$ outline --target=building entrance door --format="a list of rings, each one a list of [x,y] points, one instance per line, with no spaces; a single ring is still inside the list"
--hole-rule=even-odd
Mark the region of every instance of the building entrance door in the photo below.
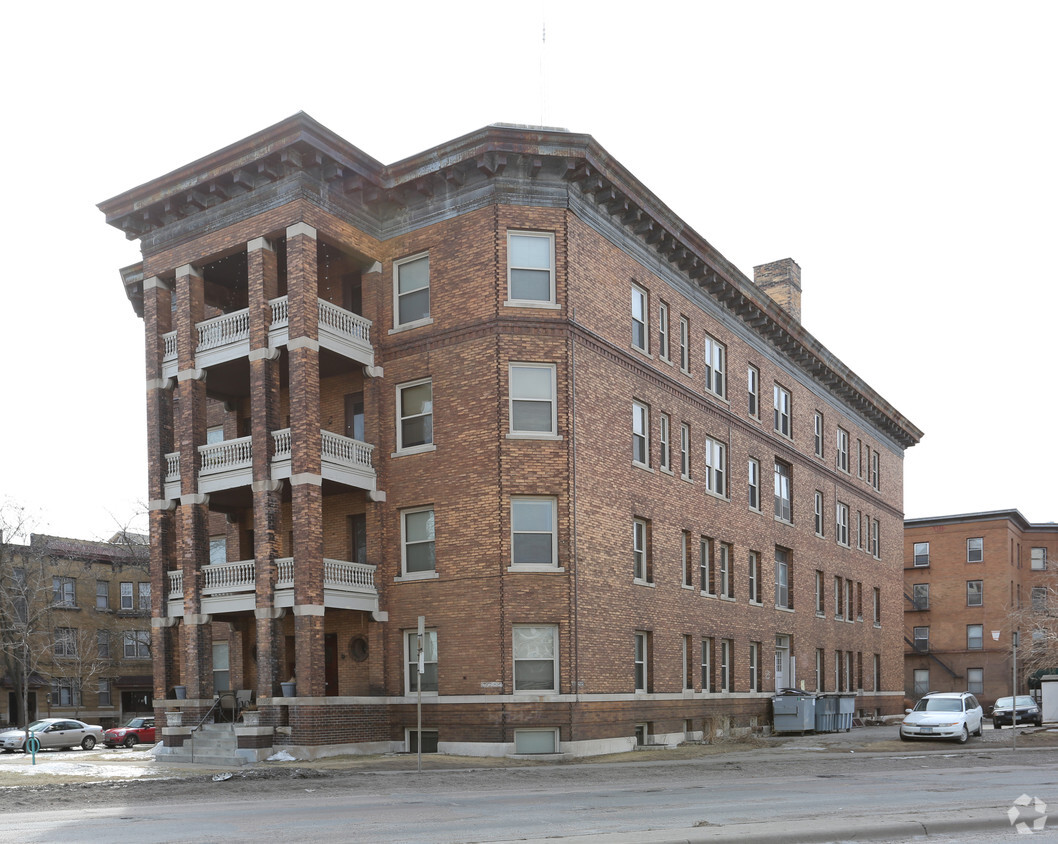
[[[338,670],[338,655],[337,634],[325,634],[325,680],[326,684],[325,691],[325,696],[335,696],[339,695]]]
[[[790,637],[787,635],[776,635],[775,654],[775,692],[787,687],[791,678],[789,671],[790,647]]]

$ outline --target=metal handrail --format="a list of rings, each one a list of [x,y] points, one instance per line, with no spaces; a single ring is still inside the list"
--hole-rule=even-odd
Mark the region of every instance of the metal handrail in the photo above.
[[[222,704],[225,696],[230,696],[235,699],[234,691],[228,691],[219,695],[213,704],[196,725],[191,728],[190,736],[191,746],[191,763],[194,763],[194,749],[195,733],[206,721],[212,713],[220,707],[220,712],[224,712]],[[234,724],[234,715],[231,723]],[[213,723],[217,723],[215,718]],[[237,707],[237,698],[236,700],[236,709]]]

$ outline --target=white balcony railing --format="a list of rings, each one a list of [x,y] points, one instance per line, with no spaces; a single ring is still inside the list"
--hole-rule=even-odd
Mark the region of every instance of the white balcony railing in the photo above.
[[[249,309],[244,309],[239,311],[224,314],[198,323],[198,341],[197,352],[206,351],[249,339]]]
[[[198,448],[201,461],[201,474],[205,474],[247,467],[252,466],[252,437],[243,437],[236,439],[223,441],[216,443],[203,445]]]
[[[228,594],[240,592],[253,592],[255,588],[255,560],[250,560],[211,564],[203,568],[204,581],[202,595]]]

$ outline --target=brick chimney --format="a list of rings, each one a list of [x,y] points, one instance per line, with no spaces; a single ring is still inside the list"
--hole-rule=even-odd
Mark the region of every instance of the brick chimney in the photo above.
[[[788,258],[754,267],[754,283],[800,323],[801,320],[801,267],[791,258]]]

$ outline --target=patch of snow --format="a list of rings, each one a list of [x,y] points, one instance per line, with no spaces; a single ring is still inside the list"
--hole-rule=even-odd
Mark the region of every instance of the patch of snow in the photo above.
[[[135,779],[147,776],[157,776],[160,772],[145,767],[112,765],[97,765],[89,763],[54,762],[47,761],[43,762],[38,761],[37,765],[27,764],[12,768],[14,772],[32,776],[53,775],[91,777],[103,779]]]
[[[288,752],[284,750],[278,752],[267,758],[267,761],[280,761],[285,762],[298,760]]]

